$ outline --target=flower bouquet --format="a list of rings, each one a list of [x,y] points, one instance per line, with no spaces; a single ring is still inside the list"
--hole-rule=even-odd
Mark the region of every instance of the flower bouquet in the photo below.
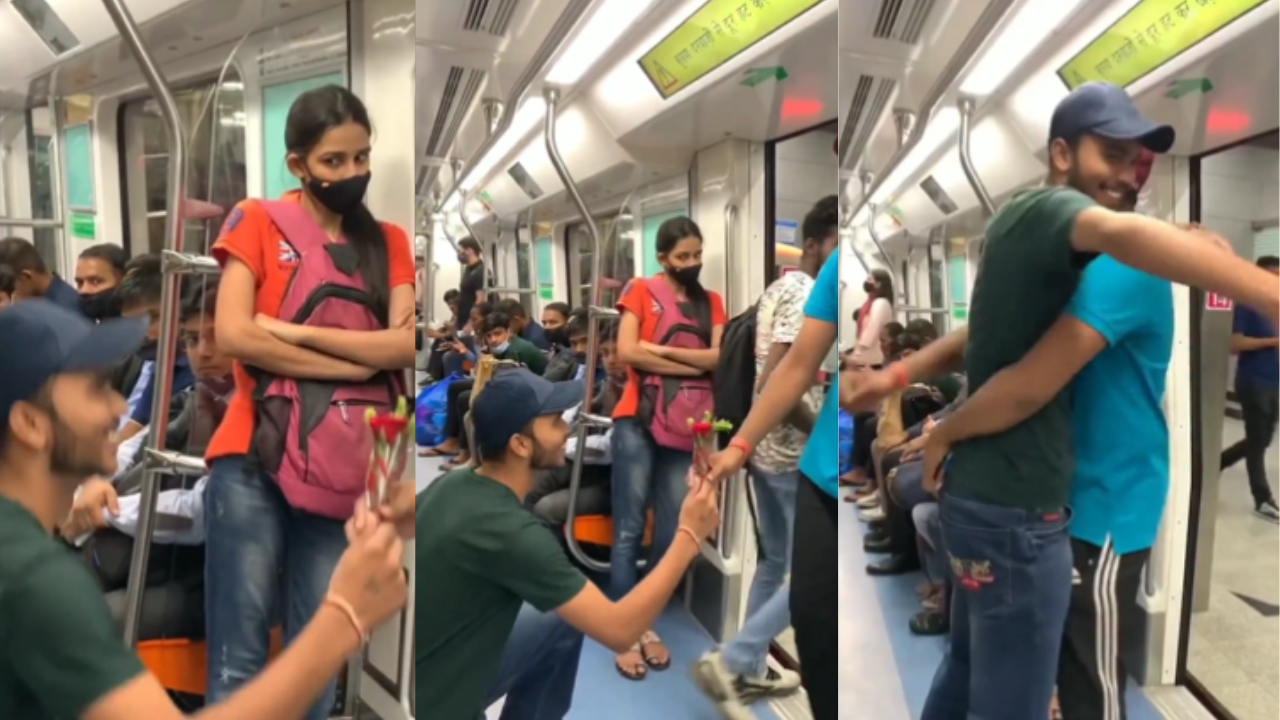
[[[714,418],[709,410],[701,420],[689,419],[688,423],[693,435],[694,448],[693,453],[692,478],[704,478],[709,470],[710,456],[718,450],[718,433],[733,431],[733,424],[727,421]]]
[[[407,465],[408,450],[410,445],[409,434],[410,427],[407,400],[403,396],[398,399],[395,411],[389,414],[378,414],[372,407],[366,411],[365,418],[374,439],[366,482],[366,506],[371,509],[386,503],[391,485],[400,481]]]

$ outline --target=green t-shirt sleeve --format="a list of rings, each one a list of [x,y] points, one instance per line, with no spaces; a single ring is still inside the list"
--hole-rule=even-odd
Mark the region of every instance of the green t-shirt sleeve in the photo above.
[[[60,551],[33,564],[16,579],[7,582],[0,603],[0,612],[5,628],[0,650],[7,658],[6,663],[32,695],[40,699],[47,715],[60,718],[78,718],[97,701],[139,676],[145,671],[138,657],[125,645],[112,620],[100,590],[84,568],[76,563],[70,554]]]
[[[527,511],[520,509],[519,513],[525,516],[504,535],[501,548],[488,559],[490,576],[524,601],[544,613],[557,609],[576,596],[584,588],[587,581],[584,575],[570,563],[563,549],[546,526],[541,524]]]
[[[544,374],[548,363],[547,356],[535,346],[527,342],[521,342],[518,349],[519,360],[525,365],[534,373],[540,376]]]
[[[1059,188],[1046,193],[1036,201],[1027,217],[1022,220],[1030,226],[1042,228],[1043,243],[1039,246],[1044,250],[1041,256],[1042,270],[1053,271],[1061,269],[1082,269],[1095,255],[1077,251],[1072,244],[1072,236],[1076,218],[1082,211],[1098,206],[1094,200],[1072,188]]]

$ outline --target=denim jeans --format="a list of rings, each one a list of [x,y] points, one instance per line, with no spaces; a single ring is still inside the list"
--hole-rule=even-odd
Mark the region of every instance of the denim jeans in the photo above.
[[[499,674],[485,703],[487,707],[506,697],[500,720],[560,720],[568,714],[573,700],[584,636],[553,613],[540,613],[530,605],[523,605],[507,641]]]
[[[611,439],[613,544],[611,556],[610,592],[615,600],[620,600],[636,586],[638,575],[636,564],[644,534],[647,510],[652,505],[654,509],[654,533],[649,567],[654,567],[673,541],[678,525],[680,510],[687,492],[686,476],[692,463],[692,455],[658,446],[648,431],[634,418],[621,418],[615,422]]]
[[[912,510],[913,523],[917,533],[923,539],[922,558],[929,581],[936,583],[945,581],[949,569],[942,540],[942,535],[939,516],[939,505],[935,502],[927,502],[916,505]]]
[[[771,642],[790,625],[789,587],[785,587],[785,579],[790,570],[791,543],[795,519],[796,494],[800,478],[798,470],[777,474],[751,468],[749,473],[756,497],[760,545],[758,565],[749,591],[746,622],[735,637],[721,649],[726,668],[734,674],[758,677],[765,676],[768,649]]]
[[[953,586],[950,642],[926,700],[921,720],[1023,720],[1044,717],[1052,699],[1072,584],[1072,553],[1067,530],[1069,513],[1066,509],[1037,513],[961,499],[944,494],[939,503],[943,542],[948,556]]]
[[[275,619],[282,616],[286,644],[296,638],[310,621],[326,595],[335,566],[347,546],[342,522],[293,510],[270,478],[263,474],[246,472],[244,456],[220,458],[211,464],[206,503],[207,532],[205,582],[207,643],[208,647],[207,703],[220,702],[259,673],[268,662],[270,630]],[[336,695],[336,677],[306,715],[304,720],[322,720],[328,717]]]

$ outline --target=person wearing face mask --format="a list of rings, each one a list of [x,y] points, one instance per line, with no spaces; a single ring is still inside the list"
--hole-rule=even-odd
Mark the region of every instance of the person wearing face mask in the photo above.
[[[721,296],[705,289],[699,281],[702,264],[703,239],[699,227],[687,216],[667,220],[657,229],[656,250],[663,272],[656,277],[632,280],[620,293],[618,347],[620,360],[628,366],[628,380],[614,412],[612,505],[613,509],[613,539],[610,586],[613,597],[622,598],[636,586],[638,557],[649,507],[655,511],[651,563],[661,558],[675,538],[677,512],[688,489],[686,479],[692,464],[692,436],[687,422],[713,410],[710,375],[716,369],[726,316]],[[616,670],[627,679],[642,680],[649,671],[669,669],[672,658],[658,636],[650,630],[626,651],[615,656]]]
[[[291,105],[284,129],[287,168],[301,186],[274,202],[244,200],[230,212],[211,253],[222,266],[215,330],[221,350],[234,359],[235,392],[204,456],[210,470],[206,506],[220,510],[206,514],[206,574],[208,662],[207,699],[221,701],[262,671],[267,662],[270,631],[277,607],[284,607],[286,633],[292,635],[322,607],[327,582],[345,544],[342,517],[299,504],[299,485],[286,486],[261,469],[260,440],[253,440],[260,413],[254,401],[256,378],[264,376],[287,382],[323,383],[339,388],[395,386],[395,377],[415,364],[415,272],[409,239],[401,228],[375,219],[363,202],[371,179],[371,121],[361,100],[344,87],[329,85],[304,92]],[[372,316],[356,330],[315,321],[300,326],[276,315],[297,281],[315,282],[296,270],[309,268],[343,274],[343,282],[359,283]],[[333,704],[336,684],[331,677],[323,697],[308,711],[307,720],[324,720]],[[318,238],[334,270],[324,270],[324,260],[310,261]],[[353,323],[355,313],[333,313]],[[287,603],[278,593],[288,587]]]
[[[892,277],[888,271],[881,269],[874,269],[864,282],[863,289],[867,297],[857,314],[857,339],[852,358],[855,365],[867,366],[877,368],[885,362],[881,342],[882,332],[887,325],[894,321],[894,291]]]
[[[565,326],[569,319],[571,310],[568,304],[561,302],[553,302],[543,308],[541,316],[541,323],[546,334],[547,339],[553,347],[566,348],[569,344]]]
[[[507,298],[498,301],[495,305],[495,310],[504,313],[511,319],[511,331],[543,352],[551,351],[551,344],[542,326],[530,318],[528,312],[520,301],[514,298]]]
[[[86,248],[77,259],[74,279],[79,296],[81,313],[96,323],[121,315],[120,301],[116,290],[125,275],[128,259],[123,247],[108,243],[104,243]]]

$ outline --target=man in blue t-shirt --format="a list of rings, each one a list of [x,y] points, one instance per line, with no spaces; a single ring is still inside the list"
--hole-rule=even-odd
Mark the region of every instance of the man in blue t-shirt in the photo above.
[[[1244,459],[1257,515],[1272,522],[1280,522],[1280,510],[1267,478],[1266,452],[1275,435],[1280,412],[1278,393],[1280,386],[1280,344],[1275,326],[1251,308],[1237,305],[1234,316],[1230,350],[1238,356],[1235,378],[1235,392],[1242,409],[1245,438],[1223,451],[1221,458],[1221,469],[1225,470]],[[1259,267],[1275,274],[1280,274],[1280,258],[1265,255],[1256,262]]]
[[[828,386],[825,398],[799,464],[801,478],[796,500],[790,604],[802,679],[814,718],[835,718],[838,713],[838,583],[830,563],[838,554],[837,496],[839,471],[837,414],[838,394],[829,387],[838,367],[837,334],[839,307],[839,254],[833,251],[821,268],[805,307],[805,319],[796,338],[752,405],[750,413],[725,450],[711,457],[708,481],[716,481],[733,476],[742,469],[755,446],[788,417],[801,398],[812,387],[815,377]]]

